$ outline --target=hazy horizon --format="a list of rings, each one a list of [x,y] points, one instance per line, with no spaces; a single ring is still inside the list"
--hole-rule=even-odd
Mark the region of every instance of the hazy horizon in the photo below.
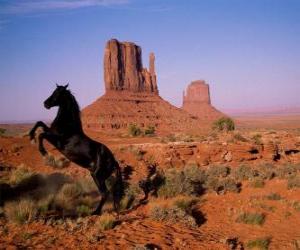
[[[40,119],[51,119],[56,112],[43,109],[42,103],[52,92],[56,83],[70,83],[70,87],[82,108],[94,101],[104,93],[103,68],[103,55],[106,41],[112,38],[116,38],[121,41],[132,41],[142,47],[144,67],[148,67],[148,55],[152,50],[156,56],[156,68],[160,95],[169,102],[179,107],[182,101],[182,92],[192,80],[203,79],[210,84],[212,104],[220,110],[242,110],[277,109],[293,107],[300,107],[300,72],[298,68],[300,64],[300,0],[255,0],[251,1],[233,0],[174,1],[116,0],[54,0],[42,1],[26,0],[21,2],[16,0],[8,1],[0,1],[0,121],[30,121]]]

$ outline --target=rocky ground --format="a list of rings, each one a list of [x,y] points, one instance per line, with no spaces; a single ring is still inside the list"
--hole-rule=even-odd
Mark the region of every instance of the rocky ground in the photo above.
[[[300,249],[300,198],[299,194],[300,182],[300,131],[294,128],[287,131],[281,130],[251,129],[247,128],[228,133],[211,132],[199,135],[176,134],[160,136],[131,137],[125,134],[113,137],[97,133],[89,132],[90,136],[108,145],[115,154],[122,167],[127,186],[121,214],[117,216],[112,210],[111,204],[106,205],[103,216],[93,216],[89,215],[99,198],[97,191],[87,171],[74,164],[68,164],[62,160],[60,154],[50,145],[46,145],[53,157],[45,160],[39,154],[36,145],[31,145],[27,136],[0,137],[0,172],[2,197],[5,201],[1,209],[0,226],[0,249],[34,248],[73,249],[79,248],[98,249],[259,249]],[[138,200],[143,196],[137,184],[141,180],[149,181],[158,189],[149,198],[147,203],[139,204]],[[149,166],[157,166],[157,173],[147,180]],[[2,194],[8,183],[12,196],[9,198]],[[159,176],[164,178],[163,184],[154,181]],[[26,187],[19,193],[19,187]]]

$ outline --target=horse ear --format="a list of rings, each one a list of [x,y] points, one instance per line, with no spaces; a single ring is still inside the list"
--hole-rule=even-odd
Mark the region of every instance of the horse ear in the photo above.
[[[59,86],[56,82],[56,87],[60,87]]]
[[[64,88],[67,89],[69,85],[69,83],[65,85]]]

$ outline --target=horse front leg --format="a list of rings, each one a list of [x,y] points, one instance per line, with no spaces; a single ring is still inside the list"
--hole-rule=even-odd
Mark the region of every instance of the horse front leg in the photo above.
[[[38,128],[41,127],[43,128],[43,132],[48,132],[50,130],[48,126],[43,122],[42,121],[38,121],[31,130],[30,129],[29,136],[31,141],[35,142],[35,133]]]
[[[54,146],[57,148],[60,143],[60,136],[53,134],[49,132],[44,132],[40,134],[39,133],[38,141],[38,145],[40,153],[44,156],[46,156],[48,153],[45,148],[43,144],[43,140],[45,139],[49,142]]]

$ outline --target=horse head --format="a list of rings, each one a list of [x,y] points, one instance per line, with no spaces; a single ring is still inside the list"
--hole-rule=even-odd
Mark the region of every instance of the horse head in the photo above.
[[[52,93],[50,97],[47,98],[44,102],[44,104],[45,108],[49,109],[55,106],[59,106],[64,102],[66,95],[69,91],[67,89],[69,84],[65,85],[66,86],[58,85],[56,83],[56,88],[53,93]]]

